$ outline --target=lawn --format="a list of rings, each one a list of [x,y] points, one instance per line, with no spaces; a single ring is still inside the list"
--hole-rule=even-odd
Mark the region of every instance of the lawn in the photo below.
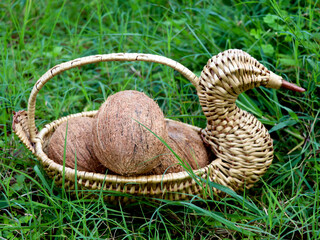
[[[320,33],[320,4],[317,0],[299,1],[277,1],[273,0],[253,1],[110,1],[96,0],[62,1],[3,0],[0,4],[0,62],[0,150],[0,239],[105,239],[109,238],[142,239],[320,239],[320,231]],[[19,140],[12,130],[13,113],[27,108],[29,95],[36,81],[50,68],[60,63],[89,55],[124,52],[157,54],[178,61],[199,76],[208,59],[222,51],[233,48],[242,49],[257,59],[269,69],[291,82],[306,89],[305,93],[298,93],[287,90],[274,90],[262,87],[242,93],[237,102],[238,106],[256,116],[268,129],[274,141],[274,160],[267,172],[251,189],[235,193],[226,188],[221,189],[227,193],[225,197],[202,199],[196,196],[191,201],[178,201],[142,199],[130,205],[112,205],[102,199],[101,195],[96,198],[75,198],[54,185],[43,170],[39,162]],[[108,96],[119,91],[133,89],[144,92],[158,103],[167,118],[195,125],[202,128],[206,126],[206,119],[202,111],[195,88],[180,73],[160,64],[141,62],[108,62],[88,65],[68,71],[54,78],[45,85],[38,95],[36,109],[36,124],[40,129],[46,124],[63,116],[84,111],[97,110]]]

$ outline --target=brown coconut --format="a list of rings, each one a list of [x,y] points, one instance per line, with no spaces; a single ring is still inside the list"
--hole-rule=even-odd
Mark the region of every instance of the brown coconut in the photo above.
[[[172,149],[180,158],[188,168],[190,167],[194,170],[202,168],[208,165],[212,159],[213,155],[211,151],[204,143],[201,137],[199,132],[189,127],[182,123],[174,121],[166,121],[166,125],[168,132],[168,139],[167,143]],[[151,171],[151,174],[160,175],[158,174],[179,172],[185,170],[183,166],[179,162],[176,156],[168,149],[167,149],[165,154],[161,158],[161,163],[158,167]]]
[[[165,146],[155,135],[166,140],[167,136],[166,126],[163,113],[160,108],[153,100],[143,93],[132,90],[119,92],[109,97],[100,108],[96,116],[96,122],[93,127],[93,145],[95,154],[101,163],[113,172],[126,176],[143,174],[158,166],[160,162],[159,156],[165,151]]]
[[[84,171],[99,173],[104,173],[106,169],[97,159],[93,153],[92,136],[92,127],[94,120],[88,117],[79,117],[77,118],[72,118],[62,124],[56,129],[51,138],[48,145],[47,154],[49,158],[62,165],[63,163],[65,145],[66,147],[66,158],[65,166],[75,169],[75,160],[77,160],[77,170]],[[66,132],[67,125],[68,123],[66,146],[65,144]]]

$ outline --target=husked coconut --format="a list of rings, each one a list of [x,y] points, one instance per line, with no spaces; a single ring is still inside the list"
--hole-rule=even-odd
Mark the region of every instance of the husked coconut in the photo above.
[[[66,147],[65,166],[75,169],[75,161],[77,161],[77,170],[84,171],[99,173],[104,173],[106,169],[97,159],[93,152],[92,137],[92,127],[94,120],[88,117],[79,117],[75,118],[72,118],[65,122],[60,125],[55,131],[51,137],[48,147],[47,152],[48,157],[58,163],[62,165],[64,157],[64,150]],[[66,136],[66,129],[67,130],[67,138]],[[66,137],[67,139],[65,144]]]
[[[205,167],[210,163],[210,159],[212,159],[213,155],[210,149],[206,147],[200,135],[200,133],[182,123],[174,121],[166,121],[166,125],[168,132],[168,139],[167,143],[172,149],[180,158],[188,168],[190,166],[194,170],[199,169]],[[151,171],[151,174],[159,175],[165,173],[171,173],[183,171],[185,170],[183,166],[178,162],[180,161],[176,157],[168,148],[161,158],[161,163],[158,167]]]
[[[143,174],[150,171],[161,163],[159,157],[165,150],[165,146],[155,135],[166,140],[167,136],[166,126],[163,113],[158,105],[144,93],[132,90],[119,92],[109,97],[104,104],[102,104],[95,117],[96,121],[93,127],[92,133],[93,137],[93,146],[95,154],[102,164],[115,173],[126,176]]]

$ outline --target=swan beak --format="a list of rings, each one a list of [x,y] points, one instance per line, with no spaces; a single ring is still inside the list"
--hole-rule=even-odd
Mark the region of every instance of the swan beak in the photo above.
[[[298,86],[285,80],[280,76],[270,71],[269,74],[269,80],[266,86],[267,87],[276,89],[283,88],[298,92],[304,92],[305,90],[305,89]]]
[[[298,86],[294,84],[282,79],[282,82],[281,87],[287,89],[298,92],[302,92],[306,91],[305,89]]]

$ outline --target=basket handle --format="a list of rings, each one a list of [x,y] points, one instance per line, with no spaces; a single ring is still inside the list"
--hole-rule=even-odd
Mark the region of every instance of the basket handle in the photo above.
[[[163,64],[168,66],[174,69],[179,72],[185,77],[197,88],[199,82],[199,78],[191,71],[187,68],[181,64],[171,59],[162,56],[150,54],[132,53],[110,53],[112,54],[95,55],[79,58],[63,63],[57,65],[52,68],[45,73],[40,78],[35,84],[31,92],[28,103],[28,122],[30,137],[31,142],[36,142],[35,110],[36,102],[36,97],[41,88],[52,78],[57,75],[67,70],[84,65],[93,63],[113,61],[138,61],[153,62]]]

